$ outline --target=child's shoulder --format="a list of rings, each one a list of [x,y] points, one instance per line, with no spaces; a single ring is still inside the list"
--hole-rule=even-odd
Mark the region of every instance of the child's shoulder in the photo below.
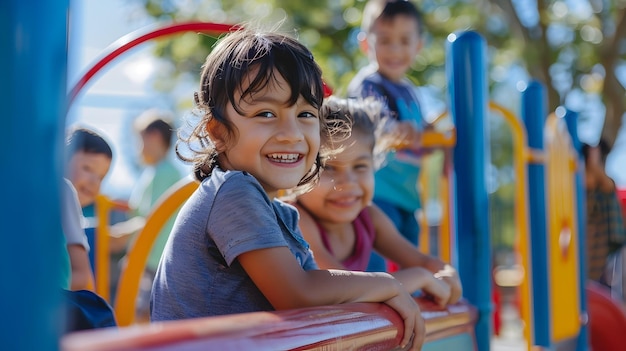
[[[235,182],[250,183],[259,183],[250,173],[244,171],[232,170],[223,170],[219,167],[215,167],[210,176],[206,178],[203,182],[222,184],[227,182],[231,183]]]
[[[299,209],[292,203],[285,201],[280,200],[276,198],[273,202],[275,205],[275,207],[281,217],[288,222],[293,226],[297,226],[300,219]]]
[[[247,201],[252,199],[254,193],[260,193],[259,198],[265,193],[261,185],[251,174],[241,171],[225,171],[216,167],[210,176],[204,179],[200,188],[202,192],[206,192],[210,195],[219,197],[224,196],[229,196],[237,198],[241,198],[241,200]]]

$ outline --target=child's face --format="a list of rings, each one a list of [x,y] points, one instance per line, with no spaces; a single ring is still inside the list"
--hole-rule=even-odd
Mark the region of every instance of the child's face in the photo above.
[[[167,150],[167,146],[163,140],[160,133],[156,131],[146,131],[141,133],[142,144],[141,149],[141,155],[144,163],[148,165],[154,165],[158,163],[166,156]]]
[[[319,110],[301,97],[293,106],[288,106],[290,92],[288,83],[276,72],[276,80],[271,81],[266,88],[241,100],[235,95],[240,107],[244,111],[244,115],[239,115],[229,103],[226,109],[226,116],[234,124],[235,134],[228,143],[221,147],[219,142],[215,144],[220,153],[219,160],[221,167],[228,170],[246,171],[257,179],[271,198],[276,196],[278,191],[295,187],[314,164],[320,147],[320,131]],[[219,131],[214,131],[211,138],[220,140]]]
[[[83,151],[79,151],[74,154],[70,160],[68,166],[68,172],[67,176],[77,190],[79,201],[82,208],[95,202],[95,197],[100,193],[100,188],[102,181],[108,172],[111,164],[111,160],[107,155],[99,153],[87,153]]]
[[[421,48],[422,42],[418,30],[418,25],[415,19],[411,17],[403,15],[398,15],[389,20],[377,20],[372,27],[369,37],[369,47],[373,50],[370,54],[375,56],[379,72],[388,79],[392,81],[400,81],[406,74],[410,68]]]
[[[298,197],[298,201],[305,207],[321,222],[329,222],[335,224],[345,224],[353,222],[361,211],[371,203],[373,197],[374,183],[374,170],[371,137],[364,136],[354,132],[346,145],[349,145],[339,154],[328,161],[321,175],[320,183],[312,190]]]

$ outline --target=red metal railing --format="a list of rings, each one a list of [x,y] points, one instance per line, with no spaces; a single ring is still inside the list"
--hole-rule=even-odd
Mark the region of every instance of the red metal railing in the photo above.
[[[387,305],[376,303],[352,303],[339,305],[270,312],[259,312],[146,324],[120,328],[112,328],[72,333],[62,338],[61,349],[65,351],[91,350],[96,351],[148,350],[311,350],[331,349],[342,350],[397,350],[402,337],[403,326],[401,318]],[[475,308],[465,303],[458,303],[443,309],[424,299],[418,299],[426,324],[426,344],[465,333],[473,341],[476,316]],[[463,350],[476,350],[476,345],[471,343]]]

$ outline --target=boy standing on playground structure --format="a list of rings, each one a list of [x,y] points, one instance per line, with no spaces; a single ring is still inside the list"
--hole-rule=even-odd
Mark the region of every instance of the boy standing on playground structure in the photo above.
[[[403,136],[410,148],[389,153],[384,164],[375,174],[375,183],[374,202],[391,219],[402,235],[414,245],[418,245],[419,225],[416,217],[421,207],[420,195],[417,188],[421,159],[420,145],[421,141],[421,132],[424,128],[424,122],[416,92],[416,87],[405,77],[422,46],[422,16],[418,9],[408,0],[369,0],[364,8],[359,39],[362,49],[368,56],[370,64],[359,71],[348,87],[348,96],[353,97],[375,96],[384,102],[391,115],[397,122],[396,128]],[[386,271],[386,265],[383,258],[374,253],[371,258],[367,271]]]
[[[383,272],[371,273],[318,269],[311,252],[298,227],[298,213],[294,207],[277,199],[280,190],[298,187],[309,190],[318,179],[321,166],[332,151],[337,129],[347,129],[327,122],[320,112],[324,93],[321,71],[307,48],[289,36],[240,28],[221,39],[209,55],[203,67],[199,92],[195,96],[197,122],[188,136],[179,134],[178,146],[186,146],[188,152],[178,149],[180,158],[194,163],[194,175],[201,183],[180,210],[156,273],[151,300],[151,314],[154,321],[261,311],[280,310],[354,302],[382,302],[394,309],[404,321],[401,347],[419,350],[424,340],[424,323],[418,305],[398,280]]]
[[[381,117],[382,103],[374,98],[358,99],[341,99],[331,96],[325,100],[321,113],[330,121],[339,121],[352,125],[352,132],[341,152],[326,162],[319,184],[309,192],[299,195],[296,202],[301,217],[299,225],[304,237],[310,244],[318,264],[321,268],[336,269],[365,270],[373,249],[400,266],[399,270],[392,273],[410,293],[421,290],[441,306],[457,302],[461,295],[461,285],[455,269],[438,259],[420,252],[415,245],[407,241],[398,231],[389,219],[372,201],[376,160],[397,143],[394,133],[380,133],[387,119]]]

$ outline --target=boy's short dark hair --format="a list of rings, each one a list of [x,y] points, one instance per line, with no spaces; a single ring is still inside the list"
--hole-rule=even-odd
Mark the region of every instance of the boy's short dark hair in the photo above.
[[[141,114],[135,121],[135,129],[141,134],[147,132],[149,133],[154,132],[158,132],[168,149],[172,143],[173,132],[174,128],[171,121],[171,114],[165,111],[161,111],[156,109],[149,109]]]
[[[94,131],[88,129],[83,127],[72,129],[66,140],[66,156],[68,160],[75,154],[78,152],[83,152],[93,154],[103,154],[111,160],[113,156],[112,149],[104,138]]]
[[[422,33],[423,27],[422,15],[419,9],[411,1],[405,0],[369,0],[366,4],[363,13],[361,24],[361,30],[364,32],[369,34],[375,22],[379,20],[388,21],[399,15],[405,15],[416,20],[419,35]]]

